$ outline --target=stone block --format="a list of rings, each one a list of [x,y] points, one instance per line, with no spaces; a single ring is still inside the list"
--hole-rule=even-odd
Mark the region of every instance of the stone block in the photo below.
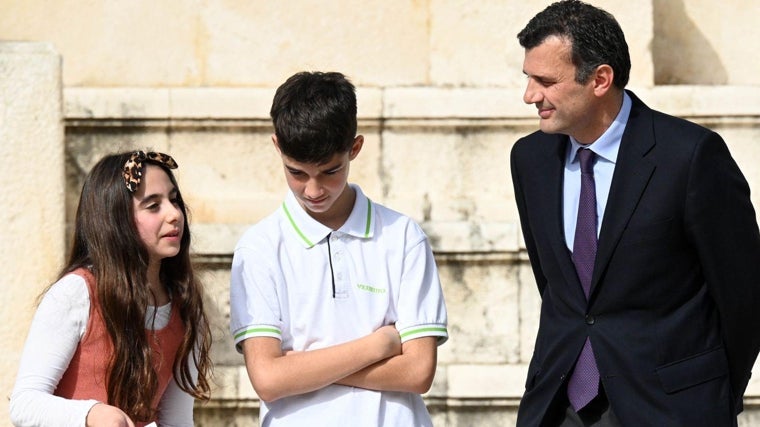
[[[3,172],[0,176],[0,237],[0,256],[6,269],[0,287],[4,308],[0,313],[0,343],[3,349],[3,357],[0,361],[0,395],[10,397],[24,343],[38,297],[44,288],[55,280],[64,258],[65,246],[64,174],[63,113],[61,101],[61,57],[49,43],[1,42],[0,47],[0,152],[3,159]],[[0,419],[8,420],[8,406],[0,406]]]

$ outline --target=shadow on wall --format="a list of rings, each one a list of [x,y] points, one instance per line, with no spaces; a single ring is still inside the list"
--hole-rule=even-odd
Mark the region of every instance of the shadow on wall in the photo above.
[[[656,85],[700,84],[713,85],[727,84],[728,76],[719,56],[688,15],[683,0],[654,0],[653,5],[654,38],[652,49]]]

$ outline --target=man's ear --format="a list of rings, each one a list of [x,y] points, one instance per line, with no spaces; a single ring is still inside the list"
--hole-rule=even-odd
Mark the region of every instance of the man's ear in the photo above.
[[[274,146],[279,154],[281,154],[281,151],[278,143],[276,134],[273,133],[271,136],[271,140],[272,140]]]
[[[360,152],[363,145],[364,139],[363,135],[357,135],[355,138],[350,151],[349,154],[349,160],[354,160]]]
[[[606,64],[602,64],[597,67],[594,72],[592,77],[594,80],[594,93],[598,96],[602,96],[613,87],[614,81],[614,71],[610,65]]]

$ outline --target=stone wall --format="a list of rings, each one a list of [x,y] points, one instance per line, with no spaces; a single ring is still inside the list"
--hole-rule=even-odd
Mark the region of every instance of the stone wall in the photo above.
[[[48,43],[0,43],[0,153],[3,162],[0,183],[0,256],[4,273],[0,279],[0,300],[4,306],[0,313],[0,344],[3,354],[0,360],[0,397],[4,404],[0,405],[0,426],[8,422],[7,397],[10,395],[28,326],[31,321],[37,296],[61,266],[64,253],[64,168],[63,119],[61,97],[61,58]]]
[[[274,89],[293,72],[303,69],[340,70],[358,85],[360,129],[366,146],[352,165],[351,176],[371,198],[418,219],[432,240],[449,309],[451,339],[440,350],[438,371],[432,390],[425,396],[437,426],[500,426],[513,424],[533,344],[540,302],[522,243],[509,174],[509,150],[517,138],[538,128],[534,108],[523,104],[522,50],[514,37],[532,15],[549,3],[494,0],[321,2],[302,0],[271,2],[181,0],[113,2],[0,1],[0,39],[50,41],[64,61],[61,75],[49,74],[61,82],[65,135],[58,139],[65,160],[54,161],[66,175],[53,180],[66,194],[50,202],[71,223],[83,176],[103,153],[134,148],[148,148],[171,153],[181,166],[176,173],[189,207],[195,240],[194,254],[201,272],[214,329],[217,384],[212,402],[197,407],[196,418],[200,426],[254,426],[259,404],[229,337],[227,291],[232,248],[243,229],[278,207],[286,190],[279,161],[271,144],[268,113]],[[709,1],[607,0],[595,2],[616,15],[626,33],[633,60],[631,88],[652,107],[698,122],[721,132],[754,189],[760,187],[760,79],[752,70],[760,69],[760,56],[745,51],[760,34],[753,21],[760,7],[752,0],[732,0],[720,7]],[[14,331],[27,330],[34,295],[53,277],[55,266],[33,279],[34,289],[15,297],[8,313]],[[760,425],[760,383],[752,382],[742,425]],[[61,254],[66,235],[62,227],[51,231],[57,245],[48,245],[37,236],[33,242]],[[1,394],[9,394],[15,372],[15,358],[0,376]],[[7,272],[36,266],[29,256],[19,261],[3,260]],[[20,352],[21,334],[1,337],[3,346]],[[27,228],[3,221],[2,236],[16,236]],[[0,147],[8,152],[26,140],[4,138]],[[3,301],[16,288],[1,286]],[[40,150],[49,150],[56,143],[40,141]],[[46,226],[64,221],[45,215]],[[38,192],[32,171],[27,185]],[[753,192],[753,202],[760,207],[760,196]]]

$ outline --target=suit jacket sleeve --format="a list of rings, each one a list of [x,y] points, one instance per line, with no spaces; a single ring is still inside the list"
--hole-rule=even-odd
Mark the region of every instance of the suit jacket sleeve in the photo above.
[[[750,377],[752,368],[760,348],[760,314],[760,239],[755,212],[751,203],[749,186],[720,136],[713,132],[705,132],[702,140],[698,142],[689,174],[685,213],[686,232],[697,252],[709,292],[716,304],[720,316],[721,332],[728,359],[731,385],[737,409],[741,410],[742,398]]]
[[[511,152],[510,165],[515,198],[521,224],[521,229],[532,268],[540,294],[543,295],[547,280],[543,275],[540,261],[537,253],[535,241],[526,210],[525,194],[523,193],[520,181],[520,174],[518,164],[520,163],[518,146],[521,142],[525,143],[524,139],[520,139]]]

